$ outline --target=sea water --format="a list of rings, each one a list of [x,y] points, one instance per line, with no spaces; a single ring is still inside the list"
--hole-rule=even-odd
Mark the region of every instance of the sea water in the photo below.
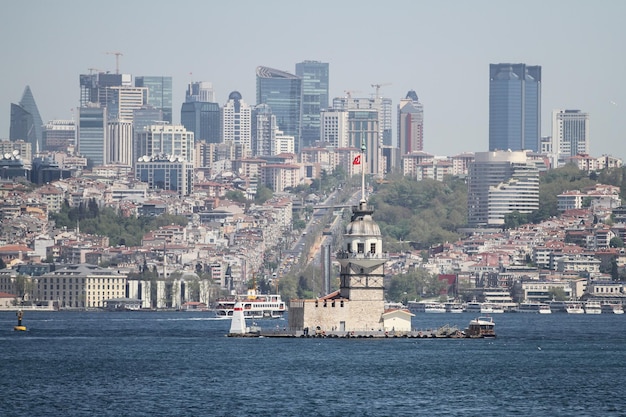
[[[230,321],[214,319],[209,313],[157,312],[25,312],[24,319],[28,332],[14,332],[15,312],[0,312],[0,416],[409,416],[626,416],[626,315],[495,314],[497,339],[333,339],[227,338]],[[432,329],[448,324],[464,328],[475,315],[465,314],[417,314],[413,319],[414,329]],[[263,328],[287,326],[286,320],[257,321]]]

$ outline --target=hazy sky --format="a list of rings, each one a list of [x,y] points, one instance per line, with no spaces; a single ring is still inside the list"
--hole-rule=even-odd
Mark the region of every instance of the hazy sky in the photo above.
[[[626,159],[626,24],[626,2],[615,0],[595,1],[568,0],[534,1],[362,1],[203,1],[118,0],[100,1],[4,1],[0,18],[1,73],[0,82],[0,138],[9,137],[10,104],[19,102],[26,85],[30,85],[44,122],[53,119],[71,119],[79,98],[79,75],[91,68],[115,72],[115,56],[105,52],[120,51],[120,72],[136,75],[172,75],[174,94],[174,123],[179,122],[186,84],[190,81],[212,81],[218,102],[224,105],[230,92],[237,89],[248,104],[255,104],[255,69],[259,64],[295,73],[295,64],[307,59],[329,62],[331,98],[344,95],[344,90],[358,90],[353,96],[369,97],[374,91],[370,84],[392,83],[380,89],[383,95],[392,99],[395,107],[408,90],[414,89],[425,107],[424,150],[437,155],[451,155],[465,151],[486,151],[488,147],[488,87],[490,63],[514,62],[542,66],[542,135],[550,135],[552,109],[579,109],[590,114],[592,156],[609,154]]]

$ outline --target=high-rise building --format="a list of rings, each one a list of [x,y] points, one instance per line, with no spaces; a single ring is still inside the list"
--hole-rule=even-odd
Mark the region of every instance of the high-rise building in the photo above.
[[[137,76],[135,79],[135,86],[147,88],[147,97],[144,97],[144,103],[162,111],[163,115],[163,120],[171,124],[172,124],[172,113],[173,109],[172,94],[172,76]]]
[[[331,108],[322,111],[321,122],[321,141],[329,145],[334,148],[345,148],[349,146],[348,139],[348,114],[347,110]]]
[[[384,165],[382,159],[382,145],[380,135],[380,100],[373,98],[361,98],[341,97],[333,99],[333,108],[339,110],[346,110],[348,115],[347,119],[348,129],[348,147],[352,147],[360,149],[364,144],[366,148],[365,153],[368,173],[376,175],[383,175]]]
[[[277,127],[287,135],[294,136],[296,153],[300,152],[301,146],[301,117],[302,95],[302,78],[287,72],[261,66],[256,68],[256,104],[268,104],[276,118]]]
[[[538,151],[541,134],[541,67],[522,64],[515,64],[504,63],[500,64],[490,64],[489,117],[489,150],[529,150]]]
[[[10,129],[9,140],[23,140],[31,143],[34,152],[38,152],[42,150],[42,135],[43,123],[30,87],[26,86],[19,104],[11,103]]]
[[[245,157],[250,156],[253,148],[251,122],[252,124],[251,113],[252,111],[250,106],[244,102],[240,93],[236,91],[230,93],[228,101],[222,108],[222,136],[224,142],[231,142],[242,147],[244,155],[241,156]]]
[[[76,144],[76,123],[72,120],[52,120],[45,124],[42,133],[42,138],[43,150],[53,152],[66,152]]]
[[[193,82],[189,83],[187,88],[185,102],[215,102],[214,96],[214,92],[213,87],[211,82],[200,81],[202,82]]]
[[[198,141],[202,140],[208,143],[219,143],[222,141],[221,132],[221,110],[218,103],[198,101],[187,101],[181,105],[181,124],[189,131],[193,132],[196,140]]]
[[[417,151],[423,151],[423,126],[424,122],[423,105],[419,102],[417,94],[412,89],[407,93],[405,98],[400,100],[397,113],[398,121],[398,146],[400,150],[400,156],[404,155]]]
[[[321,111],[328,108],[329,98],[329,64],[317,61],[307,60],[296,64],[296,75],[302,79],[302,107],[301,144],[302,148],[310,147],[314,143],[320,140],[320,115]]]
[[[145,103],[144,99],[147,93],[147,88],[143,87],[120,86],[118,87],[110,87],[108,90],[112,93],[109,97],[111,101],[107,105],[109,119],[117,119],[125,121],[133,121],[134,112],[143,108]]]
[[[181,125],[172,125],[160,124],[145,127],[143,131],[135,132],[134,162],[145,156],[150,158],[155,157],[182,158],[183,161],[194,163],[194,152],[195,148],[194,141],[194,133],[188,131]]]
[[[113,74],[99,72],[101,73],[83,74],[79,75],[80,91],[80,97],[79,106],[84,107],[91,103],[98,103],[103,107],[108,106],[113,100],[111,87],[132,86],[132,76],[129,74]]]
[[[553,167],[561,166],[565,164],[567,159],[580,154],[584,154],[588,155],[590,147],[589,140],[589,114],[578,110],[554,110],[552,114],[552,150],[553,154],[552,161]]]
[[[473,227],[499,227],[504,224],[505,216],[516,211],[525,215],[539,209],[539,170],[533,161],[529,159],[525,151],[494,151],[492,152],[476,152],[474,162],[469,164],[468,185],[468,226]]]
[[[107,126],[108,122],[107,110],[106,107],[101,107],[97,104],[91,104],[93,105],[79,108],[79,121],[77,131],[77,152],[88,160],[88,166],[91,167],[108,163],[105,159],[109,145],[108,132]]]
[[[392,99],[383,97],[378,97],[379,105],[379,122],[380,138],[383,146],[391,146],[392,144],[393,138],[392,134],[393,130],[393,120],[392,116],[393,106]]]
[[[252,135],[255,146],[254,152],[255,156],[268,156],[272,155],[272,143],[274,143],[277,129],[276,122],[276,118],[272,113],[271,108],[265,104],[261,104],[256,106],[253,112]]]
[[[110,146],[106,150],[105,164],[113,163],[128,166],[133,166],[134,159],[133,150],[133,122],[129,120],[114,120],[109,122],[107,126]]]

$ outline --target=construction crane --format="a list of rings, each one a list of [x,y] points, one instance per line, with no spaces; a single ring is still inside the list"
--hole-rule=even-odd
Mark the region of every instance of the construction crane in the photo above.
[[[379,83],[375,84],[371,84],[371,88],[372,87],[376,89],[375,95],[375,99],[378,99],[379,97],[379,92],[381,87],[388,86],[392,84],[393,83]]]
[[[352,98],[352,94],[355,93],[361,93],[361,91],[357,90],[344,90],[344,92],[347,98],[350,99]]]
[[[115,55],[116,57],[116,74],[119,74],[119,57],[123,55],[122,53],[117,51],[112,51],[114,52],[106,52],[106,54],[111,55]]]

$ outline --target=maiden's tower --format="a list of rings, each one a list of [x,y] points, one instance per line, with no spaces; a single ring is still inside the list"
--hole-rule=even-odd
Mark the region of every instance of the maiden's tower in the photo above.
[[[362,190],[359,205],[353,207],[351,221],[347,226],[342,249],[335,256],[340,264],[340,289],[317,299],[301,299],[291,300],[289,310],[289,326],[292,331],[317,332],[377,332],[386,330],[384,303],[384,265],[388,256],[383,252],[380,228],[372,219],[373,210],[368,207],[364,193],[364,177],[362,172]],[[410,330],[410,314],[407,310],[405,317],[400,318],[404,330]],[[399,319],[396,314],[393,318],[397,324]]]

